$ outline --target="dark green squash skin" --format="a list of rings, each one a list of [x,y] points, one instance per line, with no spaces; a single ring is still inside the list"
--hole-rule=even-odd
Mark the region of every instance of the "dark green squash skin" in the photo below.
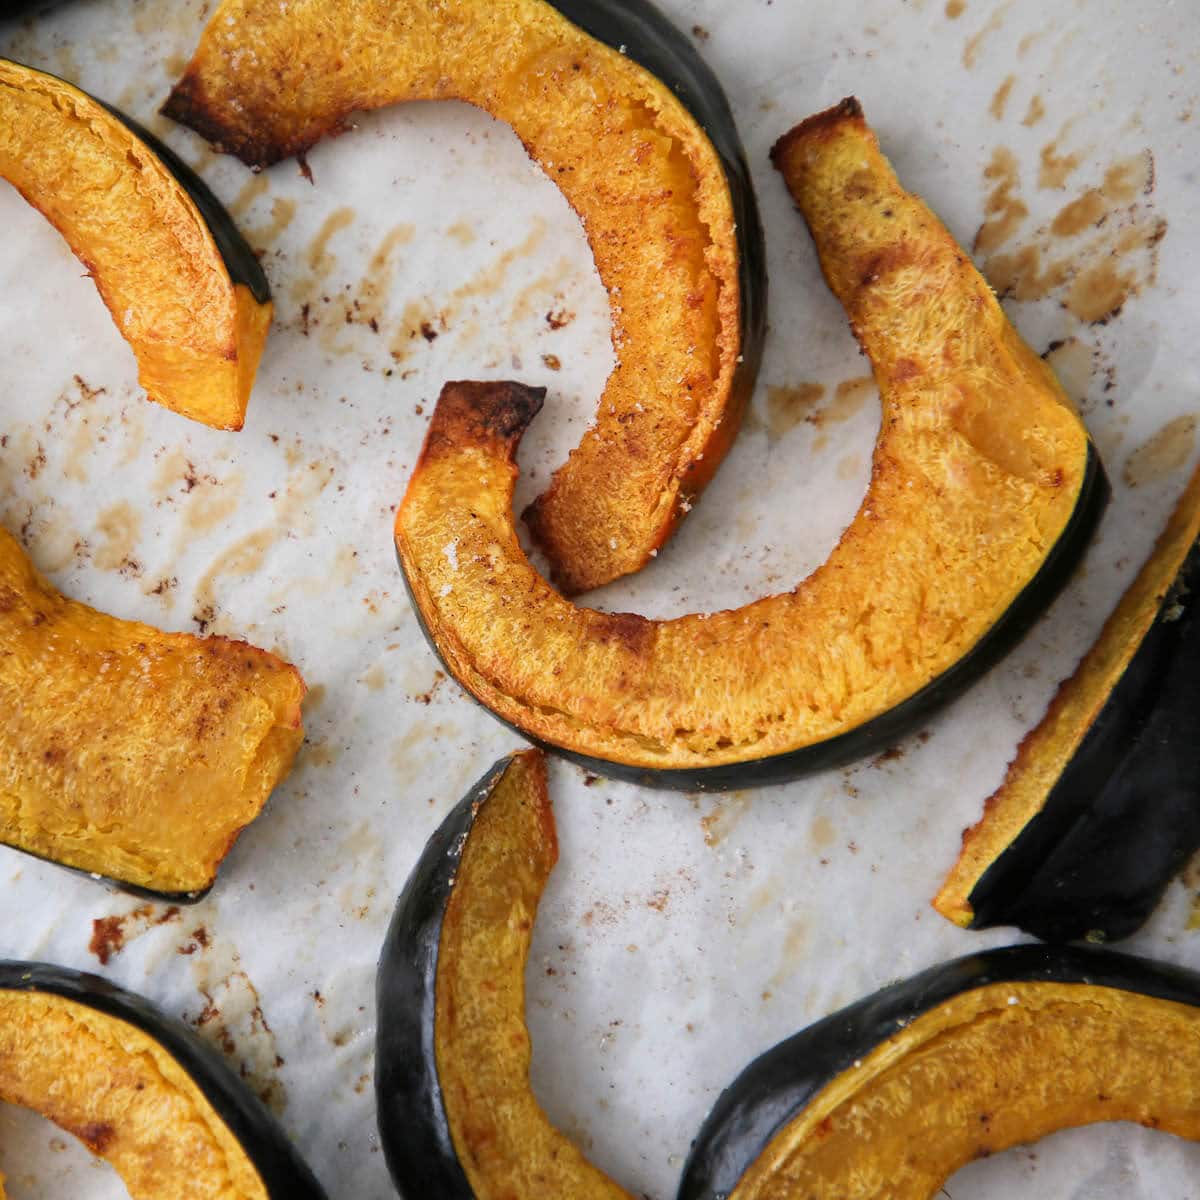
[[[134,1026],[156,1041],[182,1068],[208,1100],[255,1167],[271,1200],[328,1200],[325,1192],[275,1119],[214,1050],[183,1023],[160,1012],[142,997],[119,988],[101,977],[50,964],[0,960],[0,990],[43,993],[64,997]]]
[[[969,898],[974,914],[972,929],[1011,924],[1045,940],[1117,940],[1136,932],[1157,905],[1169,881],[1200,846],[1200,612],[1193,596],[1200,587],[1200,545],[1192,547],[1155,621],[1072,758],[1048,794],[1044,806],[978,880]],[[1172,619],[1163,617],[1178,602],[1183,611]]]
[[[1094,533],[1111,494],[1107,478],[1094,447],[1089,443],[1084,479],[1073,515],[1040,569],[1002,617],[960,661],[896,707],[857,728],[799,750],[767,758],[711,767],[654,770],[585,755],[540,738],[501,717],[496,718],[528,741],[597,775],[656,789],[692,792],[719,792],[780,784],[877,753],[912,731],[974,683],[1018,643],[1068,582]],[[452,678],[455,672],[440,651],[424,619],[398,556],[410,602],[426,640]],[[537,399],[536,414],[544,389],[524,388]]]
[[[22,847],[0,841],[2,846],[76,875],[104,885],[111,890],[159,903],[188,906],[198,903],[207,897],[212,888],[212,884],[199,891],[173,893],[154,890],[113,877],[89,871]]]
[[[429,840],[400,895],[382,948],[377,975],[377,1016],[375,1086],[380,1140],[393,1181],[404,1200],[476,1200],[454,1148],[437,1072],[435,1053],[436,976],[443,920],[461,858],[477,814],[510,766],[510,756],[496,762],[447,816]]]
[[[880,991],[816,1023],[760,1056],[722,1093],[703,1124],[685,1165],[677,1200],[725,1200],[775,1134],[794,1119],[817,1093],[896,1033],[896,1029],[957,996],[993,984],[1054,983],[1091,985],[1131,992],[1191,1006],[1200,1006],[1200,973],[1131,956],[1084,948],[1023,945],[972,955],[945,963]]]

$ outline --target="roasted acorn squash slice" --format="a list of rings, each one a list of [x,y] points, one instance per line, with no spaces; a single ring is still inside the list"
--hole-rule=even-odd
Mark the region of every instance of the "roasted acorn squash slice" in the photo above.
[[[564,591],[580,592],[639,569],[663,542],[717,467],[735,434],[757,370],[765,328],[766,282],[761,228],[741,145],[721,87],[687,40],[644,0],[409,0],[359,0],[332,6],[322,0],[224,0],[210,20],[195,57],[162,110],[254,166],[302,152],[323,136],[341,131],[352,113],[405,100],[466,99],[510,124],[580,215],[610,300],[617,365],[602,396],[595,423],[526,516]]]
[[[919,199],[902,190],[852,100],[795,128],[773,152],[808,221],[824,269],[876,371],[884,409],[870,485],[861,508],[827,561],[795,589],[735,610],[653,622],[629,613],[604,613],[571,606],[534,572],[517,541],[510,510],[517,444],[542,395],[519,384],[449,384],[444,390],[396,520],[396,546],[421,623],[453,676],[488,709],[528,736],[600,772],[667,788],[728,788],[776,782],[881,748],[977,677],[1022,634],[1063,585],[1096,525],[1109,491],[1085,430],[1048,367],[1020,339],[966,255]]]
[[[1024,946],[985,953],[943,964],[836,1013],[770,1050],[747,1068],[719,1099],[693,1145],[678,1195],[683,1200],[933,1200],[950,1174],[970,1161],[1066,1128],[1102,1121],[1132,1121],[1194,1140],[1200,1139],[1200,974],[1102,951]]]
[[[557,857],[557,843],[542,754],[534,750],[499,760],[445,819],[426,846],[397,903],[379,962],[377,997],[376,1091],[381,1142],[396,1186],[405,1197],[436,1197],[440,1200],[632,1200],[631,1196],[589,1163],[568,1138],[551,1125],[534,1098],[529,1081],[531,1046],[524,1016],[525,969],[538,902]]]
[[[35,1110],[75,1136],[116,1169],[133,1200],[325,1200],[325,1194],[274,1119],[212,1049],[183,1024],[162,1014],[139,996],[123,991],[98,977],[46,964],[0,961],[0,1099]]]
[[[0,174],[55,226],[91,275],[116,324],[137,357],[140,382],[150,398],[183,415],[220,429],[240,429],[271,317],[270,293],[261,267],[210,191],[180,159],[136,124],[60,79],[0,58]]]
[[[302,739],[300,703],[306,689],[296,669],[270,654],[238,641],[165,633],[142,623],[119,620],[61,595],[36,571],[14,538],[0,527],[0,842],[136,890],[189,901],[210,888],[219,866],[243,828],[256,817],[275,785],[286,775]]]
[[[649,784],[687,789],[739,787],[781,781],[885,745],[993,663],[1058,592],[1089,538],[1107,497],[1107,486],[1085,430],[1047,366],[1021,341],[970,261],[921,200],[902,190],[853,101],[800,125],[777,146],[774,154],[810,224],[827,275],[875,369],[884,408],[871,481],[864,503],[825,564],[794,590],[730,611],[658,621],[573,607],[537,575],[518,545],[511,514],[516,445],[542,394],[515,384],[449,384],[443,392],[395,524],[399,559],[425,630],[453,676],[490,710],[528,736],[600,772]]]
[[[1038,726],[1024,738],[1000,788],[987,800],[981,821],[964,833],[962,852],[933,904],[947,918],[972,929],[1010,923],[1049,940],[1112,940],[1130,935],[1146,920],[1173,876],[1200,845],[1200,772],[1196,763],[1200,738],[1200,614],[1194,597],[1200,586],[1200,471],[1196,472],[1150,556],[1072,676],[1062,684]]]

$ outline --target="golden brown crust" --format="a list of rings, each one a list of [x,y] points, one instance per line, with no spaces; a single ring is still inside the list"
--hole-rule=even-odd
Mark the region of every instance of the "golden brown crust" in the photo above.
[[[803,120],[776,141],[770,152],[771,163],[782,172],[790,150],[803,141],[834,136],[845,122],[855,122],[865,127],[865,117],[860,102],[854,97],[846,97],[836,105]]]
[[[421,0],[400,5],[384,0],[332,6],[321,0],[224,0],[207,27],[196,54],[163,110],[249,162],[261,166],[342,130],[349,114],[411,99],[464,98],[510,124],[579,214],[609,296],[616,367],[606,385],[595,423],[524,516],[565,593],[582,592],[640,568],[666,539],[712,474],[735,433],[746,398],[733,382],[742,350],[737,238],[728,181],[712,143],[668,88],[628,57],[588,36],[544,0]]]

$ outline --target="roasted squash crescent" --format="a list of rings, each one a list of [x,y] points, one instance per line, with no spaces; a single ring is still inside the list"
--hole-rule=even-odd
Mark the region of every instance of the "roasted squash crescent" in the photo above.
[[[221,862],[244,827],[257,816],[275,785],[286,775],[303,738],[300,704],[306,690],[297,670],[273,655],[238,641],[165,633],[142,623],[119,620],[61,595],[36,571],[15,539],[0,527],[0,843],[115,882],[128,889],[181,900],[197,899],[213,882]]]
[[[538,1105],[528,1080],[532,1046],[525,1023],[525,970],[538,902],[558,853],[543,757],[536,749],[499,760],[449,814],[428,843],[399,898],[380,959],[377,990],[376,1090],[381,1141],[394,1181],[403,1196],[451,1200],[633,1200],[627,1192],[590,1164],[564,1134],[552,1126]]]
[[[54,225],[92,276],[115,323],[136,354],[140,382],[150,398],[187,417],[221,429],[240,429],[273,312],[266,279],[257,260],[209,189],[177,156],[130,120],[59,78],[0,58],[0,174]]]
[[[325,1194],[272,1116],[212,1049],[182,1023],[166,1016],[140,997],[94,976],[47,964],[0,961],[0,1100],[26,1107],[55,1122],[116,1168],[133,1200],[325,1200]]]
[[[952,1173],[970,1161],[1069,1128],[1102,1121],[1132,1121],[1194,1140],[1200,1139],[1200,974],[1110,952],[1020,945],[944,963],[833,1014],[763,1054],[723,1093],[699,1132],[684,1170],[677,1200],[932,1200]]]
[[[686,789],[740,787],[783,780],[884,746],[992,664],[1058,592],[1090,536],[1107,497],[1107,486],[1085,430],[1049,370],[1019,338],[969,260],[921,200],[902,190],[855,107],[808,121],[777,147],[776,157],[804,210],[828,276],[876,370],[884,409],[870,486],[861,508],[826,563],[794,590],[730,611],[658,621],[573,607],[538,576],[520,549],[510,512],[517,444],[542,395],[516,384],[449,384],[443,392],[396,521],[400,562],[424,628],[453,676],[491,711],[530,737],[600,772],[648,784]]]
[[[712,475],[735,435],[756,374],[765,330],[766,281],[761,227],[741,145],[723,91],[688,40],[645,0],[409,0],[352,0],[332,6],[322,0],[224,0],[210,20],[195,56],[162,110],[253,165],[267,165],[342,130],[352,113],[410,99],[468,99],[510,125],[580,215],[610,301],[617,364],[601,399],[595,422],[526,516],[564,591],[579,593],[641,568],[664,541]]]
[[[1115,940],[1132,934],[1150,915],[1168,883],[1200,846],[1200,776],[1195,753],[1200,740],[1200,610],[1194,598],[1200,585],[1200,469],[1185,490],[1155,548],[1071,677],[1062,684],[1039,724],[1023,740],[1000,788],[987,799],[980,822],[964,832],[961,854],[932,904],[947,918],[971,929],[1010,924],[1048,940]]]

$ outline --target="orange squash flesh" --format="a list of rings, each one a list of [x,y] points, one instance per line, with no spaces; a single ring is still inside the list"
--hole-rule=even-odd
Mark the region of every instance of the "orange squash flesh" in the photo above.
[[[140,382],[151,399],[187,417],[220,429],[240,429],[273,310],[269,300],[259,301],[245,282],[235,282],[201,210],[175,175],[145,141],[97,101],[60,79],[0,58],[0,174],[53,224],[91,275],[116,325],[137,356]]]
[[[364,0],[332,6],[322,0],[224,0],[210,20],[195,56],[162,110],[253,165],[263,165],[303,151],[322,137],[341,131],[352,113],[408,100],[464,98],[509,124],[580,215],[610,302],[617,365],[606,386],[595,422],[525,518],[553,564],[555,581],[568,593],[582,592],[640,568],[663,542],[716,468],[737,430],[762,338],[759,315],[741,330],[738,238],[729,185],[713,143],[669,88],[630,58],[588,35],[544,0]]]
[[[557,841],[542,755],[532,751],[513,757],[509,768],[480,808],[467,839],[442,924],[436,975],[435,1055],[443,1103],[456,1154],[477,1200],[559,1200],[632,1200],[628,1193],[587,1161],[571,1141],[550,1123],[535,1099],[529,1083],[531,1044],[525,1021],[525,971],[538,903],[557,856]]]
[[[131,1024],[83,1004],[49,993],[0,990],[0,1099],[35,1110],[75,1136],[116,1169],[133,1200],[271,1200],[257,1170],[208,1099],[179,1063],[153,1038]]]
[[[729,1195],[729,1200],[933,1200],[952,1173],[972,1160],[1069,1128],[1101,1121],[1132,1121],[1194,1140],[1200,1139],[1200,1011],[1194,1006],[1113,988],[1075,984],[1019,982],[992,985],[959,995],[917,1018],[839,1076],[774,1136]]]
[[[0,843],[139,889],[187,899],[207,889],[240,831],[258,815],[273,788],[288,772],[303,737],[300,704],[306,689],[296,669],[267,652],[227,639],[165,633],[147,625],[111,617],[61,595],[34,568],[15,539],[0,528]]]

